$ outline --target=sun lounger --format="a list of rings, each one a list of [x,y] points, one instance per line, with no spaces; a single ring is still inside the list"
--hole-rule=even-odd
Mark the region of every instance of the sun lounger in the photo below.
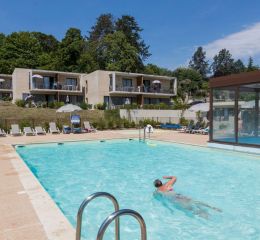
[[[80,116],[78,115],[72,115],[71,118],[72,132],[75,133],[82,133],[82,130],[80,124],[81,126],[80,122],[81,124]]]
[[[0,129],[0,136],[1,136],[5,137],[6,135],[5,131],[2,129]]]
[[[21,136],[22,134],[22,132],[18,125],[19,124],[12,124],[11,127],[10,134],[13,136]]]
[[[49,132],[52,134],[59,134],[60,132],[60,130],[56,127],[56,123],[54,122],[50,122],[49,125]]]
[[[40,126],[36,126],[35,129],[35,133],[38,135],[46,135],[46,133],[45,129]]]
[[[88,132],[96,132],[97,130],[90,125],[89,121],[84,121],[84,130]]]
[[[31,135],[29,136],[34,136],[35,134],[34,130],[30,127],[24,127],[23,131],[25,135],[26,136]]]
[[[162,124],[159,126],[163,129],[169,129],[176,130],[181,128],[181,125],[179,124],[165,123],[167,124]]]
[[[63,125],[63,133],[66,134],[70,134],[71,132],[71,127],[67,126],[68,125]]]

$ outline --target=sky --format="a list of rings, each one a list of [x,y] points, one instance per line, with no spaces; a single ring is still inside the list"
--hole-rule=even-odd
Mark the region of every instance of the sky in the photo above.
[[[126,14],[134,16],[138,23],[143,28],[142,37],[146,43],[150,46],[150,51],[152,55],[146,62],[156,64],[173,70],[178,67],[187,65],[192,55],[197,47],[201,46],[206,50],[208,59],[211,60],[218,51],[223,48],[229,49],[235,59],[240,58],[246,63],[250,55],[256,64],[260,65],[260,0],[148,0],[33,0],[0,0],[0,32],[7,34],[16,31],[38,31],[54,35],[57,39],[61,40],[68,28],[75,27],[81,30],[83,35],[87,35],[90,29],[95,23],[96,19],[100,14],[107,13],[112,13],[116,18]]]

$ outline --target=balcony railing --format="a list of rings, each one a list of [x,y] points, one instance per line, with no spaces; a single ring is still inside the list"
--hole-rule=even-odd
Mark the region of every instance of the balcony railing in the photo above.
[[[125,87],[121,86],[123,87],[116,87],[115,91],[122,92],[133,92],[150,93],[157,93],[170,94],[174,94],[174,90],[172,89],[161,88],[149,87],[131,87],[129,86]],[[112,86],[109,87],[110,91],[114,91],[113,90]]]
[[[54,85],[51,87],[52,86],[47,86],[43,84],[40,84],[36,83],[38,84],[33,84],[32,89],[37,90],[35,89],[51,90],[58,90],[75,91],[80,91],[79,86],[72,85],[58,84]]]
[[[12,88],[12,84],[10,83],[0,83],[0,89],[6,89],[11,90]]]

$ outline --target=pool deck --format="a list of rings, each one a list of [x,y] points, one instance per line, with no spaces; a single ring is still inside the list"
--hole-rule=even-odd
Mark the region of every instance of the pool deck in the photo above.
[[[75,230],[41,185],[18,155],[12,145],[19,144],[45,143],[50,142],[111,139],[139,138],[139,130],[122,130],[100,131],[93,133],[64,135],[64,134],[40,136],[23,136],[13,137],[9,136],[0,138],[0,240],[70,240],[75,239]],[[207,146],[208,136],[180,133],[175,131],[163,130],[157,130],[151,135],[151,139],[203,146]]]

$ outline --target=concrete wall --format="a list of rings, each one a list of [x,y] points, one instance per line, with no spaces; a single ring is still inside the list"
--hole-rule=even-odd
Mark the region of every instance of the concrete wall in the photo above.
[[[138,122],[141,120],[148,119],[152,119],[156,121],[164,123],[168,122],[175,123],[179,123],[182,111],[180,110],[131,110],[121,109],[120,112],[120,117],[128,119],[132,121]],[[185,111],[184,116],[187,119],[196,121],[196,114],[195,112]]]
[[[15,102],[15,100],[22,99],[23,95],[23,93],[27,93],[28,94],[30,93],[29,88],[29,82],[31,70],[27,69],[16,68],[13,73],[12,75],[13,85],[13,102]]]

